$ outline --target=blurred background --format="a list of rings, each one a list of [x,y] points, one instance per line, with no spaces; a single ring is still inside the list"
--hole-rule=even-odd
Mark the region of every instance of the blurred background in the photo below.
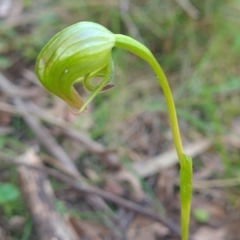
[[[112,32],[126,34],[145,44],[154,54],[165,72],[174,95],[185,151],[193,157],[194,175],[194,189],[190,232],[193,240],[221,239],[236,240],[240,239],[240,163],[239,159],[240,141],[240,72],[239,68],[240,56],[240,1],[236,0],[101,0],[57,0],[53,1],[39,0],[0,0],[0,239],[18,239],[22,240],[49,239],[81,239],[88,240],[113,239],[142,240],[179,239],[178,232],[180,217],[178,174],[179,170],[178,161],[175,154],[164,97],[153,73],[147,64],[137,57],[127,52],[117,49],[113,49],[113,58],[115,65],[115,87],[98,95],[85,112],[79,116],[73,115],[64,102],[50,94],[38,84],[34,68],[36,59],[41,49],[57,32],[70,25],[80,21],[91,21],[99,23],[109,28]],[[100,197],[80,189],[84,185],[87,190],[94,186],[95,193],[100,189]],[[89,94],[81,85],[76,87],[85,100]],[[149,212],[149,216],[143,214],[144,209]],[[25,166],[32,164],[35,168]],[[73,180],[78,182],[78,188]]]

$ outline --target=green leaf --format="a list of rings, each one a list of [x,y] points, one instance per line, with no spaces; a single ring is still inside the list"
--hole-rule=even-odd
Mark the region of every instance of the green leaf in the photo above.
[[[204,209],[200,208],[197,208],[199,209],[195,209],[193,212],[193,215],[196,221],[200,223],[207,223],[209,219],[209,212]]]
[[[4,184],[0,184],[0,204],[5,204],[5,203],[13,201],[18,199],[18,198],[20,194],[20,193],[17,187],[14,185],[10,183],[2,183]]]

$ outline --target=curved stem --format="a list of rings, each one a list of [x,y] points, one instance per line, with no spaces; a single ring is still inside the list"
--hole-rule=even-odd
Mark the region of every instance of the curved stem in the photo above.
[[[137,41],[125,35],[115,34],[115,46],[121,48],[125,49],[137,55],[149,63],[152,68],[157,76],[160,85],[163,91],[166,100],[170,121],[171,128],[174,142],[176,150],[178,156],[181,169],[180,170],[180,186],[181,208],[181,230],[182,240],[188,240],[189,225],[190,219],[191,200],[192,192],[192,159],[184,154],[183,149],[179,128],[175,106],[172,94],[168,82],[164,73],[157,61],[149,49]]]
[[[164,73],[157,61],[149,49],[137,41],[127,36],[119,34],[115,34],[116,39],[115,46],[121,48],[125,49],[137,55],[146,61],[147,61],[154,71],[157,76],[158,80],[159,83],[163,91],[166,101],[169,114],[170,121],[173,138],[177,153],[181,167],[183,165],[185,160],[183,152],[182,142],[181,140],[177,117],[175,106],[170,88],[168,82]]]

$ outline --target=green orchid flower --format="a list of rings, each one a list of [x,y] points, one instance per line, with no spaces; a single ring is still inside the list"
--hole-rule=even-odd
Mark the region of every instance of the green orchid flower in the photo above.
[[[39,79],[45,88],[50,92],[56,95],[64,100],[72,107],[80,110],[83,106],[85,104],[72,85],[77,82],[83,82],[84,86],[91,92],[98,91],[112,79],[113,75],[113,66],[111,58],[111,51],[115,43],[115,37],[111,32],[102,26],[91,22],[81,22],[65,29],[52,38],[49,42],[42,50],[38,57],[36,67],[36,72]],[[95,87],[91,85],[89,80],[93,77],[103,77],[104,79],[100,86]]]
[[[134,39],[124,35],[118,34],[114,34],[106,28],[96,23],[90,22],[80,22],[69,27],[63,30],[54,36],[41,51],[38,57],[36,65],[36,72],[38,77],[42,84],[48,91],[66,101],[68,105],[82,112],[86,107],[100,91],[110,88],[113,85],[108,85],[114,76],[114,65],[111,57],[112,49],[115,47],[127,50],[138,56],[147,62],[156,74],[158,81],[163,91],[166,100],[174,142],[180,165],[180,185],[181,207],[181,222],[182,240],[188,240],[188,229],[190,218],[190,212],[192,189],[192,159],[184,154],[180,134],[175,107],[171,91],[165,75],[157,61],[149,49]],[[85,103],[75,89],[73,83],[82,82],[86,89],[93,93],[88,98]],[[92,85],[91,78],[102,78],[102,81],[97,85]]]

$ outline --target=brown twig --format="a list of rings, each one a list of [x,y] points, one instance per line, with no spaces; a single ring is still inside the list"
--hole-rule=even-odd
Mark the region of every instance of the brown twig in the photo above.
[[[59,239],[60,240],[77,240],[78,238],[71,228],[60,216],[56,210],[54,205],[55,197],[52,190],[51,186],[44,172],[42,171],[36,171],[23,165],[18,167],[19,178],[20,180],[20,186],[25,197],[26,202],[32,217],[37,235],[39,240]],[[42,168],[41,159],[36,155],[32,149],[29,149],[21,158],[21,162],[34,166]]]

